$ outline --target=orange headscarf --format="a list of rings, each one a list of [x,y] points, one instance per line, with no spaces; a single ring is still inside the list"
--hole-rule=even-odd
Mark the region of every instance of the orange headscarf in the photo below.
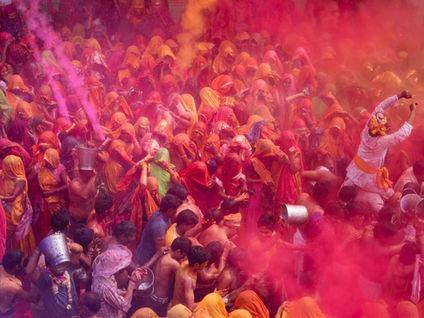
[[[199,94],[201,99],[201,104],[199,110],[200,114],[204,107],[219,108],[220,104],[219,96],[217,92],[210,87],[204,87],[200,90]]]
[[[199,303],[194,312],[195,313],[203,309],[206,309],[210,316],[216,318],[227,318],[228,314],[225,307],[225,304],[221,296],[216,293],[211,293],[207,295],[206,295],[200,303]]]
[[[243,309],[247,310],[251,314],[253,318],[269,318],[268,310],[262,301],[259,297],[255,292],[250,290],[247,290],[240,293],[237,297],[235,304],[236,309]]]
[[[100,53],[102,53],[102,50],[100,45],[96,38],[90,38],[86,40],[85,41],[85,48],[91,48],[91,49]]]
[[[214,90],[218,92],[221,96],[224,96],[230,92],[234,84],[234,82],[233,78],[229,75],[219,75],[212,81],[211,86]]]
[[[217,74],[221,74],[226,72],[231,71],[232,64],[231,64],[227,61],[227,57],[231,56],[235,58],[235,54],[236,48],[234,44],[229,41],[223,41],[220,46],[218,55],[215,58],[212,65],[213,72]]]
[[[88,97],[89,100],[96,109],[98,111],[102,109],[104,101],[105,88],[98,78],[94,76],[88,76],[85,81],[85,85],[89,92]]]
[[[189,130],[198,120],[198,116],[195,101],[192,95],[188,94],[183,94],[178,97],[178,98],[185,110],[191,113],[190,123],[190,127]]]
[[[151,38],[146,48],[146,52],[147,52],[153,56],[158,55],[160,46],[163,44],[163,38],[158,35],[156,35]]]
[[[126,51],[126,54],[124,60],[124,65],[130,66],[133,70],[138,70],[140,67],[141,54],[137,46],[129,46]]]
[[[51,131],[45,131],[38,137],[38,141],[37,145],[33,146],[34,163],[36,163],[41,162],[44,158],[44,154],[42,151],[41,147],[44,146],[48,148],[53,148],[57,150],[59,149],[58,144],[58,142],[55,134]]]
[[[283,308],[281,306],[277,313],[276,318],[324,318],[326,317],[321,311],[317,304],[312,298],[308,297],[304,297],[300,299],[291,302]]]
[[[13,109],[13,114],[16,114],[17,105],[22,99],[14,94],[13,91],[18,91],[23,92],[25,93],[30,91],[28,87],[25,85],[23,80],[21,76],[19,75],[15,75],[15,74],[10,76],[8,83],[8,88],[6,92],[6,98]]]
[[[33,117],[33,113],[30,104],[22,100],[20,100],[17,104],[15,117],[18,117],[26,121],[27,121]]]
[[[109,92],[105,97],[105,106],[104,111],[111,112],[115,112],[119,110],[113,109],[112,108],[112,104],[116,102],[115,101],[119,100],[119,104],[120,108],[119,111],[122,111],[127,116],[131,118],[133,117],[133,115],[132,111],[124,97],[115,92]]]

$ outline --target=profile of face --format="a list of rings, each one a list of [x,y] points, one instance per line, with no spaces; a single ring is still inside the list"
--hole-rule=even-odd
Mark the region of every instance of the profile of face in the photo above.
[[[202,264],[196,263],[194,264],[194,268],[196,271],[200,271],[204,269],[208,264],[208,261],[203,262]]]
[[[135,232],[128,235],[121,235],[119,238],[119,243],[120,243],[125,246],[128,246],[131,242],[135,241],[136,237],[136,233]]]
[[[274,231],[270,229],[267,227],[263,226],[259,226],[258,229],[258,237],[262,242],[266,242],[274,235]]]
[[[129,279],[128,270],[129,269],[125,268],[114,274],[114,276],[118,286],[118,288],[122,289],[126,289],[128,285]]]

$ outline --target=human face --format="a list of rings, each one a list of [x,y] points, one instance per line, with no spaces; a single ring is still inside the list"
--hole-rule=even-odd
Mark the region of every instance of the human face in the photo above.
[[[125,268],[114,274],[116,282],[117,282],[118,288],[127,288],[129,280],[129,277],[127,268]]]
[[[195,265],[194,263],[194,268],[196,271],[200,271],[204,269],[207,266],[208,262],[208,261],[203,262],[205,263],[200,264],[196,263]]]
[[[274,234],[274,231],[264,226],[259,226],[258,229],[258,236],[261,241],[266,241],[270,239]]]

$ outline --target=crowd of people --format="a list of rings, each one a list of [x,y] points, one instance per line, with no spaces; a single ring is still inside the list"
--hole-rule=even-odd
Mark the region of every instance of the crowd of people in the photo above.
[[[415,118],[424,115],[418,103],[424,90],[421,83],[424,47],[413,17],[401,14],[414,9],[414,1],[390,1],[398,18],[389,17],[370,0],[356,1],[307,0],[301,11],[292,0],[273,1],[261,6],[255,0],[187,1],[180,21],[174,21],[164,0],[67,1],[34,1],[52,28],[44,32],[34,29],[30,14],[21,9],[21,1],[3,1],[0,7],[0,267],[0,317],[104,317],[234,318],[373,317],[412,318],[424,317],[422,255],[424,251],[424,126]],[[65,234],[71,265],[59,271],[38,248],[41,240],[54,233]],[[363,34],[356,30],[358,22],[372,21],[382,29],[374,38],[364,22]],[[78,88],[68,70],[69,65],[83,84]],[[50,46],[49,38],[60,38],[60,49]],[[396,25],[398,33],[386,32]]]

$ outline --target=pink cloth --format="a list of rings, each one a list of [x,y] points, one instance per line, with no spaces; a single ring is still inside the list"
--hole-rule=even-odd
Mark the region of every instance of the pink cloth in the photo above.
[[[2,259],[6,249],[6,215],[2,204],[0,199],[0,259]]]
[[[19,223],[16,228],[15,233],[16,240],[19,241],[26,237],[29,233],[31,226],[32,219],[33,215],[33,209],[30,201],[29,200],[28,196],[26,194],[25,198],[25,202],[24,213]]]

